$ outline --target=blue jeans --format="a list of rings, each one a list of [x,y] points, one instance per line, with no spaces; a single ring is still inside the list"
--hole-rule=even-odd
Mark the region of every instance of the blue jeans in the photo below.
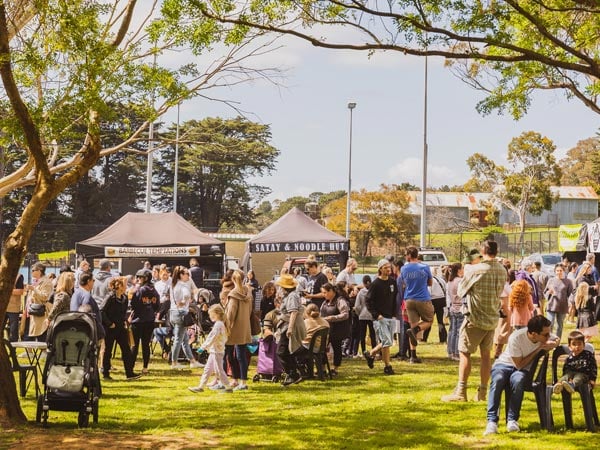
[[[187,328],[183,324],[183,317],[187,311],[183,310],[172,310],[170,313],[170,319],[173,326],[173,340],[171,358],[172,364],[176,364],[178,360],[179,354],[182,347],[185,355],[190,361],[194,361],[193,354],[189,342],[189,338],[187,334]]]
[[[449,312],[449,319],[450,323],[447,347],[447,351],[450,356],[459,354],[458,347],[458,343],[460,328],[464,319],[464,315],[460,312]]]
[[[561,313],[550,311],[546,311],[547,319],[551,321],[550,329],[552,333],[555,323],[557,324],[556,331],[556,335],[560,338],[562,338],[562,333],[564,321],[566,317],[566,313]]]
[[[510,396],[509,403],[506,407],[508,412],[507,419],[517,421],[519,420],[521,407],[524,394],[524,382],[528,372],[523,370],[517,370],[513,365],[500,364],[496,363],[491,370],[491,383],[488,397],[487,416],[487,420],[498,423],[499,419],[499,411],[502,395],[507,387],[510,389]]]
[[[236,379],[247,380],[248,367],[247,348],[247,344],[242,344],[240,345],[226,345],[225,351],[226,361],[224,361],[224,367],[228,361],[232,372],[232,378]]]

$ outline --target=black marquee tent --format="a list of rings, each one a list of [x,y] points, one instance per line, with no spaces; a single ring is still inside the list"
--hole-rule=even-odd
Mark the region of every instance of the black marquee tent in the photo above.
[[[311,253],[318,252],[347,252],[349,243],[347,239],[327,229],[309,217],[298,208],[294,207],[288,212],[249,241],[249,251],[253,253],[274,252],[307,252]]]
[[[212,272],[221,272],[223,255],[225,254],[225,243],[201,232],[183,218],[174,212],[164,213],[134,213],[130,212],[100,233],[83,241],[76,243],[76,253],[88,259],[97,258],[123,258],[123,271],[127,273],[132,270],[129,266],[139,268],[141,260],[149,260],[154,264],[165,262],[170,265],[177,264],[186,264],[190,257],[195,257]]]
[[[246,252],[242,261],[242,267],[248,267],[251,254],[273,253],[274,252],[283,253],[330,254],[334,253],[339,255],[341,265],[345,264],[349,247],[349,240],[327,229],[309,217],[298,208],[294,207],[284,215],[247,242]]]

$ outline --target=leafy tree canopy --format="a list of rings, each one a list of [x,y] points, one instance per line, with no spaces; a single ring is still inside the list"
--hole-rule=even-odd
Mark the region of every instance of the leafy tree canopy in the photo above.
[[[214,232],[224,225],[229,227],[245,226],[254,220],[253,206],[258,204],[270,191],[268,188],[250,183],[249,179],[269,174],[275,167],[275,162],[280,152],[269,144],[271,134],[269,126],[251,122],[241,117],[233,119],[210,118],[185,122],[180,129],[180,136],[178,186],[178,212],[201,229]],[[168,152],[164,152],[158,178],[161,189],[159,199],[163,209],[170,209],[172,204],[174,155],[172,145]],[[170,141],[174,140],[174,129],[165,136]]]
[[[478,110],[485,114],[493,110],[506,111],[518,118],[528,111],[531,101],[531,94],[538,89],[561,89],[569,98],[574,96],[595,112],[599,113],[598,93],[600,89],[599,20],[600,5],[597,1],[541,0],[470,1],[464,0],[401,0],[379,1],[336,0],[177,0],[181,6],[201,11],[207,24],[227,31],[229,40],[239,39],[252,28],[298,37],[318,47],[368,51],[397,51],[404,54],[440,56],[448,59],[453,70],[473,87],[487,91],[487,97],[478,104]]]

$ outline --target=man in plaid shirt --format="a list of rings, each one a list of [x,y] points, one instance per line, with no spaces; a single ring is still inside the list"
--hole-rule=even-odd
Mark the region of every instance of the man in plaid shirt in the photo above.
[[[491,358],[490,354],[493,344],[494,331],[497,326],[501,304],[500,295],[507,280],[507,271],[495,258],[497,254],[497,243],[489,240],[484,242],[481,248],[483,260],[470,269],[458,286],[458,296],[465,298],[465,318],[460,331],[458,348],[460,353],[459,374],[457,387],[452,394],[442,397],[442,402],[467,401],[467,382],[471,369],[471,356],[479,347],[481,356],[480,371],[480,384],[477,390],[476,401],[485,401],[487,396],[487,385],[490,377],[491,365]]]

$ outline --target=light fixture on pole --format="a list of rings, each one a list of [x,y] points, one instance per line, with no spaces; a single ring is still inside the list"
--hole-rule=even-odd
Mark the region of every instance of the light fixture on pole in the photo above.
[[[346,217],[346,231],[345,235],[346,239],[350,239],[350,219],[351,197],[351,190],[352,156],[352,136],[353,114],[353,110],[356,106],[356,102],[349,102],[347,106],[350,112],[350,118],[349,141],[349,149],[348,172],[348,190],[347,194]]]
[[[177,214],[177,207],[178,185],[178,172],[179,162],[178,164],[179,156],[179,142],[180,108],[181,102],[178,102],[177,109],[177,116],[176,135],[175,150],[174,173],[174,177],[173,200],[173,211]]]

